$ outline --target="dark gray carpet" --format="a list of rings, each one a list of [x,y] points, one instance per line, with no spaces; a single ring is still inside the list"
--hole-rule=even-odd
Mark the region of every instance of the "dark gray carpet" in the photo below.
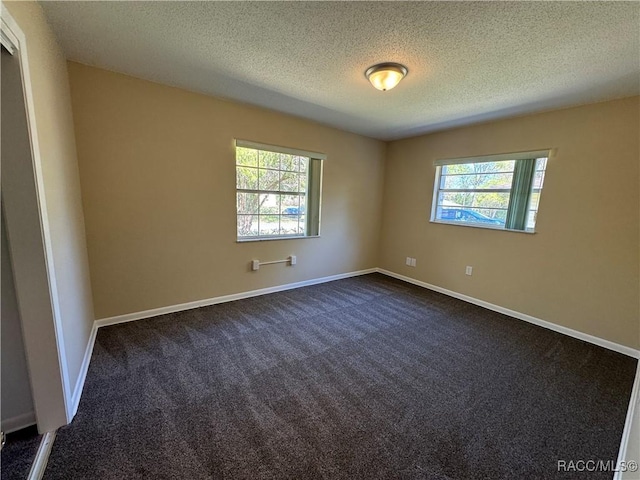
[[[612,472],[557,474],[557,460],[616,460],[637,360],[393,279],[373,274],[100,329],[79,410],[72,424],[58,432],[44,479],[449,479],[497,479],[612,478]]]
[[[36,455],[42,436],[38,434],[36,426],[31,426],[7,435],[6,443],[1,452],[0,473],[1,480],[26,480]]]

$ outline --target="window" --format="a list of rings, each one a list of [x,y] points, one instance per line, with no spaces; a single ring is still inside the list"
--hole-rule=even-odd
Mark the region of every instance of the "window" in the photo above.
[[[236,147],[237,241],[271,239],[294,238],[319,236],[322,165],[324,155],[311,152],[307,152],[237,140]]]
[[[436,161],[436,178],[431,220],[435,222],[470,226],[531,232],[534,231],[549,151],[538,151],[513,154],[504,154],[481,157],[441,160]]]

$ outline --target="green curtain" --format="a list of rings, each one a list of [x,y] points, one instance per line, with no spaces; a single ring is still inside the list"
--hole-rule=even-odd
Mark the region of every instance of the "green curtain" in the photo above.
[[[525,159],[521,160],[516,160],[515,165],[510,200],[507,214],[505,227],[508,229],[521,230],[525,230],[526,224],[527,213],[531,192],[531,188],[535,171],[536,163],[536,159]]]
[[[315,236],[319,235],[320,212],[322,169],[322,160],[313,158],[311,158],[309,164],[309,174],[307,198],[307,236]]]

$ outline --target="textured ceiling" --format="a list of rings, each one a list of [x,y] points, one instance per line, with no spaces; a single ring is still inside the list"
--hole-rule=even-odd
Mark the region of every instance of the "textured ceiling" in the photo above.
[[[639,94],[640,85],[640,3],[602,2],[109,2],[42,2],[42,6],[69,59],[163,83],[298,115],[346,130],[388,140],[486,120]],[[393,91],[381,92],[370,86],[363,73],[368,66],[385,60],[407,65],[410,74]]]

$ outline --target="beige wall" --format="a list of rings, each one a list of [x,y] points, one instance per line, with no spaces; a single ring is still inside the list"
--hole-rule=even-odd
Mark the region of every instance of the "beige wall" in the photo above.
[[[44,198],[49,225],[50,241],[61,324],[64,348],[61,361],[68,369],[68,393],[72,394],[80,375],[82,363],[94,319],[77,160],[66,61],[62,51],[47,23],[40,6],[33,2],[3,2],[26,37],[26,46],[29,58],[28,71],[31,79],[37,136],[44,189]],[[27,338],[27,354],[30,358],[41,354],[45,350],[44,343],[52,339],[42,337],[31,349]],[[10,242],[21,241],[12,237],[10,217],[7,214]],[[41,410],[38,406],[39,400],[35,398],[39,424],[41,428]],[[31,373],[35,385],[36,380],[32,369]],[[38,398],[36,386],[33,394]],[[47,423],[46,427],[59,426]]]
[[[386,168],[380,267],[441,287],[564,326],[635,348],[640,347],[639,300],[639,98],[631,98],[483,124],[389,143]],[[537,220],[536,235],[429,223],[436,159],[544,149],[555,148],[557,153],[549,162]],[[417,257],[417,268],[406,267],[403,262],[407,256]],[[473,265],[473,276],[465,276],[465,265]]]
[[[489,123],[393,142],[386,144],[281,114],[180,90],[74,63],[69,65],[96,314],[96,319],[378,266],[448,289],[635,348],[640,346],[638,315],[638,264],[639,196],[638,97]],[[326,152],[321,238],[237,244],[235,240],[234,138]],[[542,197],[536,235],[429,224],[435,159],[547,148],[554,148]],[[275,260],[292,254],[300,258],[297,267],[276,265],[249,272],[250,259]],[[418,268],[404,266],[406,255],[418,258]],[[384,220],[378,257],[380,211]],[[464,266],[473,265],[474,276],[464,276]],[[385,184],[384,206],[380,209],[383,177]]]
[[[102,318],[369,268],[377,266],[385,148],[384,143],[278,113],[197,94],[70,62],[69,70],[96,317]],[[325,153],[321,229],[321,238],[236,243],[234,138]],[[294,253],[299,260],[295,268],[281,264],[264,266],[257,272],[251,272],[248,265],[253,258],[263,261],[282,259]]]

